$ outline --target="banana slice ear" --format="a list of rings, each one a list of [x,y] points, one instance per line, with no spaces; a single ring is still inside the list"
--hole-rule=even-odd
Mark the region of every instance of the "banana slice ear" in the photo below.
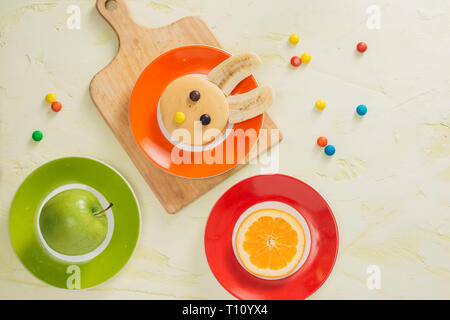
[[[218,86],[228,96],[236,86],[241,81],[252,74],[262,63],[261,59],[255,53],[242,53],[244,54],[234,55],[224,61],[211,70],[207,76],[207,78]]]
[[[229,123],[236,123],[244,121],[262,114],[272,104],[273,96],[273,91],[271,87],[267,86],[259,87],[246,93],[230,96],[233,89],[244,79],[251,75],[262,63],[261,59],[254,53],[242,53],[244,54],[234,55],[224,61],[211,70],[207,77],[212,82],[216,84],[227,96],[229,107]]]
[[[263,113],[269,108],[272,103],[273,99],[273,89],[269,86],[262,86],[245,93],[241,94],[234,95],[227,97],[229,105],[229,123],[236,123],[244,121],[257,116]]]

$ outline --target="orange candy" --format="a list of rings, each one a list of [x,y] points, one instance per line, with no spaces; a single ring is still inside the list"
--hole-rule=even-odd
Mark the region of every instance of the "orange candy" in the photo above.
[[[62,108],[62,104],[60,102],[56,101],[51,104],[51,109],[55,112],[59,112]]]
[[[326,137],[322,136],[318,138],[317,141],[317,145],[321,147],[325,147],[328,143],[328,141]]]

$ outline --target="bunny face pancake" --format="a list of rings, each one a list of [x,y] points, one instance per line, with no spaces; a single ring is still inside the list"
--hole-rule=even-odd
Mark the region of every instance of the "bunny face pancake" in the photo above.
[[[243,80],[249,76],[263,61],[254,53],[243,53],[226,59],[211,70],[206,77],[195,75],[187,75],[179,78],[170,83],[163,92],[160,99],[160,108],[163,125],[173,138],[184,143],[194,145],[203,145],[213,141],[224,131],[228,123],[232,124],[241,122],[255,117],[265,112],[272,103],[273,93],[271,86],[262,86],[242,94],[230,95],[234,88]]]
[[[183,135],[183,139],[179,138],[182,142],[193,145],[202,145],[212,142],[217,136],[223,132],[228,122],[229,114],[229,108],[227,100],[222,90],[212,82],[203,77],[196,75],[186,75],[175,80],[166,87],[160,99],[160,108],[163,124],[167,131],[173,136],[179,137],[178,131],[174,134],[176,129],[184,129],[187,135]]]

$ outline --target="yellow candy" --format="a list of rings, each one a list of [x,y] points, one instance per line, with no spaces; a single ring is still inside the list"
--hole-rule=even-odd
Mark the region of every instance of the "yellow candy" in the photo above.
[[[290,43],[295,45],[296,44],[299,42],[299,35],[297,34],[291,34],[289,37],[289,41]]]
[[[48,103],[52,103],[56,101],[56,95],[53,93],[48,93],[45,98],[45,99]]]
[[[326,105],[326,102],[322,99],[318,99],[315,104],[316,108],[320,110],[321,110],[325,109]]]
[[[306,63],[306,64],[310,62],[311,58],[311,56],[308,52],[304,52],[301,56],[302,63]]]
[[[182,123],[185,121],[185,114],[182,112],[177,112],[174,117],[174,119],[176,122],[181,124]]]

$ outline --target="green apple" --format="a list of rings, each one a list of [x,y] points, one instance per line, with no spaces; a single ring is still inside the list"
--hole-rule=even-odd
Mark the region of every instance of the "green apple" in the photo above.
[[[112,206],[112,202],[107,208],[103,209],[99,201],[91,192],[80,189],[71,189],[59,193],[46,202],[42,209],[39,220],[40,230],[47,244],[54,250],[62,254],[69,255],[81,255],[92,251],[100,245],[104,240],[106,236],[108,227],[106,214],[104,212]]]

